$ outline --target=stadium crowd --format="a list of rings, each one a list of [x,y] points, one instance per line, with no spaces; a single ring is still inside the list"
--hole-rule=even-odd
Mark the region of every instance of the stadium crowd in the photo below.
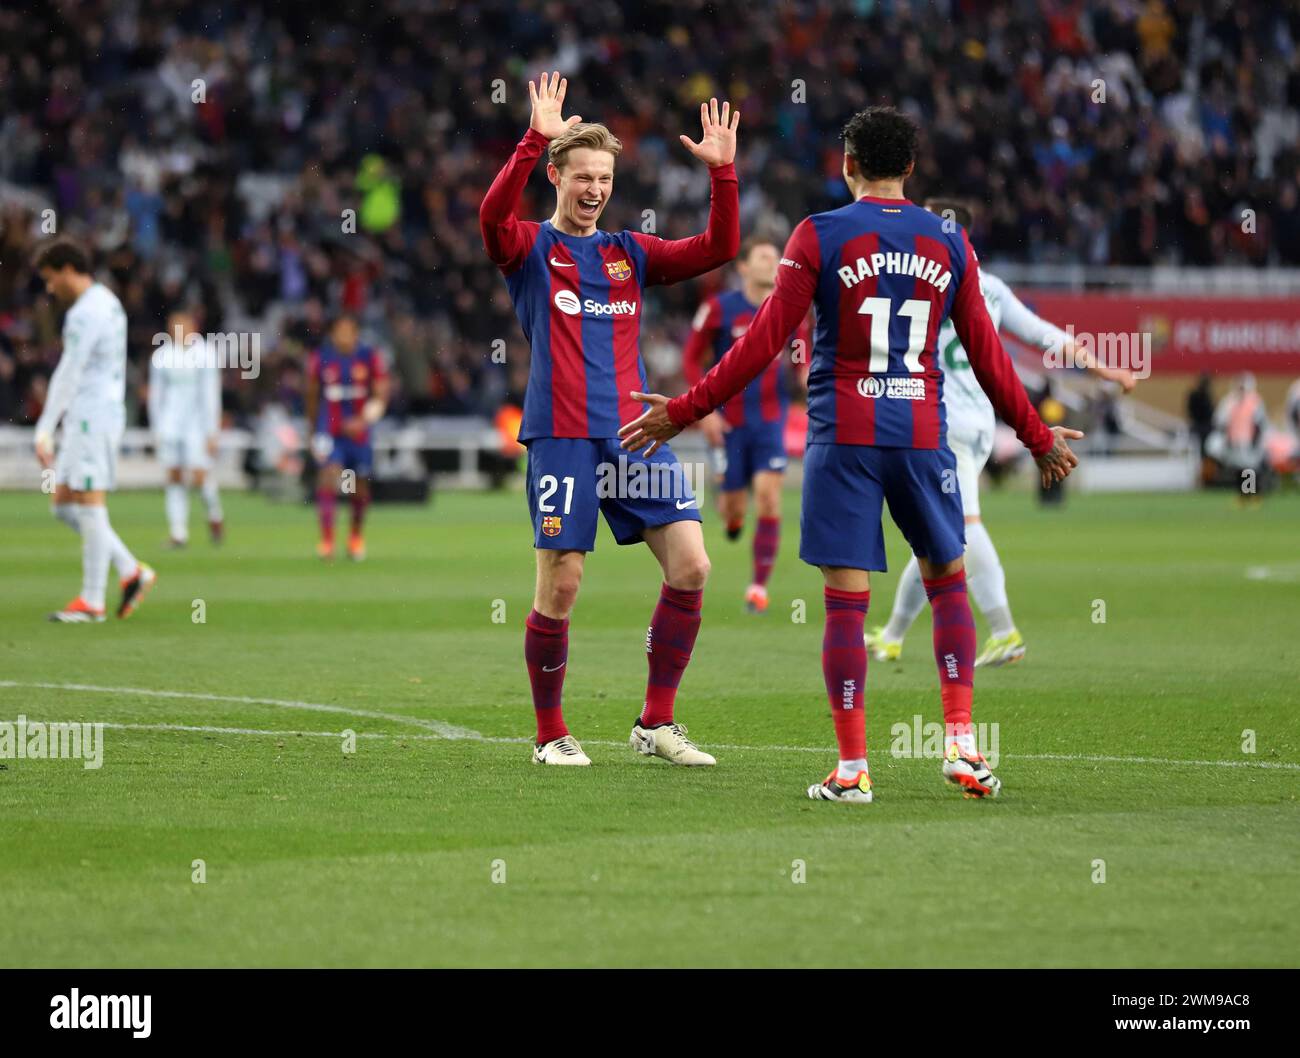
[[[845,201],[837,131],[850,113],[873,101],[895,102],[920,118],[928,141],[909,193],[959,192],[987,204],[972,234],[986,262],[1300,266],[1300,6],[1258,0],[951,0],[937,4],[881,0],[572,2],[568,0],[319,1],[308,5],[200,0],[53,0],[0,10],[0,418],[17,424],[35,421],[59,347],[57,321],[29,267],[32,246],[51,229],[86,237],[129,312],[133,369],[129,399],[141,420],[151,340],[173,307],[201,305],[204,330],[262,334],[262,374],[245,383],[229,372],[225,404],[230,420],[247,422],[269,403],[300,411],[303,358],[336,311],[351,310],[394,362],[396,414],[487,414],[523,393],[528,353],[503,285],[480,245],[477,204],[528,122],[527,78],[543,68],[568,72],[571,111],[608,123],[626,145],[605,224],[678,236],[703,229],[708,176],[676,143],[678,132],[696,133],[696,103],[714,93],[741,109],[742,230],[784,235],[801,215]],[[655,387],[675,385],[682,341],[702,286],[659,289],[648,302],[643,349]],[[526,215],[542,218],[552,205],[540,166],[527,193]],[[920,30],[915,12],[939,6],[949,17],[938,32]],[[1243,210],[1254,210],[1253,231],[1243,231]]]

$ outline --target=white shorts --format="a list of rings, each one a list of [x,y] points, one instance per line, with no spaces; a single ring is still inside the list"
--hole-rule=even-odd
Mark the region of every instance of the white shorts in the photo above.
[[[980,475],[992,452],[994,433],[990,430],[948,432],[948,444],[956,459],[958,481],[964,517],[978,517],[980,513],[979,496],[979,483]]]
[[[157,444],[157,454],[162,466],[167,469],[180,468],[191,470],[210,470],[211,462],[207,447],[207,438],[200,429],[193,429],[178,435],[159,436]]]
[[[55,460],[55,485],[65,485],[75,491],[110,491],[115,488],[117,459],[124,429],[122,422],[104,425],[88,420],[66,417]]]

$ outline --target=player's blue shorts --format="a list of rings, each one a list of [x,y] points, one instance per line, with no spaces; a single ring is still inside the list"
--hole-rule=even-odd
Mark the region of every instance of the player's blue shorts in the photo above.
[[[536,549],[594,551],[599,511],[604,517],[619,545],[640,542],[644,529],[680,521],[701,521],[699,507],[686,471],[668,446],[662,446],[648,460],[642,452],[632,453],[621,447],[618,439],[535,438],[528,442],[527,495]]]
[[[962,555],[965,547],[964,520],[955,457],[947,447],[932,450],[815,443],[807,445],[804,464],[800,557],[809,564],[848,567],[874,571],[887,570],[882,522],[883,504],[917,556],[942,565]]]
[[[723,464],[720,469],[723,491],[737,491],[747,489],[755,474],[764,471],[783,472],[788,462],[784,444],[784,419],[771,422],[748,423],[733,427],[724,435]]]
[[[336,436],[328,462],[353,471],[357,476],[365,477],[370,475],[373,464],[373,445],[369,442],[361,442],[345,436]]]

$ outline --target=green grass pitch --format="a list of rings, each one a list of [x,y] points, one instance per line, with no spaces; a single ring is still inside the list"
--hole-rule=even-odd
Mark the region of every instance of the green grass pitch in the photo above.
[[[313,557],[314,519],[310,510],[228,493],[228,544],[166,554],[160,494],[116,495],[110,508],[118,531],[160,574],[158,589],[130,622],[58,627],[42,619],[79,586],[79,547],[39,495],[1,495],[0,718],[108,723],[100,770],[70,760],[0,761],[0,963],[19,966],[657,965],[1156,966],[1296,965],[1300,942],[1299,498],[1286,495],[1244,511],[1222,495],[1071,497],[1064,511],[1040,511],[1028,495],[989,495],[985,516],[1006,563],[1013,609],[1030,648],[1020,666],[977,673],[975,720],[998,723],[1003,798],[968,802],[942,783],[937,760],[891,757],[891,725],[941,719],[926,612],[896,666],[872,663],[868,675],[869,743],[878,800],[868,808],[809,802],[803,791],[832,766],[834,741],[820,673],[821,577],[797,560],[797,497],[792,495],[768,614],[741,613],[750,542],[726,543],[714,518],[705,526],[714,567],[700,636],[677,712],[719,765],[684,771],[634,755],[625,741],[645,684],[644,634],[660,580],[646,548],[617,548],[603,528],[573,621],[565,713],[596,763],[588,770],[530,765],[531,714],[520,632],[532,599],[532,550],[523,496],[441,494],[429,508],[373,508],[367,564],[324,566]],[[890,526],[891,573],[875,578],[870,623],[883,622],[906,551]],[[343,753],[342,730],[358,732],[355,753]]]

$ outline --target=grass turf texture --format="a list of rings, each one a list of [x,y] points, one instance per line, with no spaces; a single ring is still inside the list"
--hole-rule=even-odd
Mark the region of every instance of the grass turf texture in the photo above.
[[[158,588],[131,622],[56,627],[42,619],[79,585],[78,543],[35,495],[0,496],[5,583],[0,628],[0,718],[258,729],[283,735],[108,728],[100,771],[73,761],[8,761],[0,774],[0,963],[19,966],[258,965],[1294,965],[1300,945],[1300,731],[1295,640],[1300,586],[1295,495],[1243,512],[1221,495],[1071,498],[1065,511],[1040,511],[1026,495],[989,495],[985,515],[1006,563],[1013,609],[1030,651],[1021,665],[977,673],[975,720],[1000,723],[1002,799],[966,802],[941,782],[938,761],[890,757],[892,723],[941,719],[927,611],[912,631],[900,665],[869,667],[867,722],[878,801],[865,808],[809,802],[803,792],[835,759],[819,663],[822,614],[820,575],[798,561],[794,495],[766,616],[741,613],[750,543],[727,544],[714,517],[705,528],[714,565],[700,638],[679,699],[679,716],[720,760],[717,769],[681,770],[636,756],[624,743],[644,690],[644,636],[659,580],[647,549],[616,547],[603,529],[573,622],[565,713],[596,763],[591,769],[536,768],[528,762],[531,712],[522,660],[522,622],[531,604],[532,560],[524,501],[519,495],[439,495],[432,507],[373,510],[367,564],[324,566],[312,556],[315,523],[309,510],[229,493],[227,546],[165,553],[161,496],[135,493],[112,498],[115,527],[161,574]],[[68,683],[321,703],[344,713],[261,704],[15,686]],[[890,574],[876,577],[869,623],[884,622],[906,550],[890,525]],[[439,739],[420,721],[457,725],[499,741]],[[1240,766],[1052,758],[1075,755],[1233,762]],[[288,732],[366,734],[346,756],[338,738]],[[207,883],[191,882],[193,860],[206,861]],[[1242,753],[1243,729],[1256,731],[1257,752]],[[791,620],[795,599],[806,600],[806,624]]]

